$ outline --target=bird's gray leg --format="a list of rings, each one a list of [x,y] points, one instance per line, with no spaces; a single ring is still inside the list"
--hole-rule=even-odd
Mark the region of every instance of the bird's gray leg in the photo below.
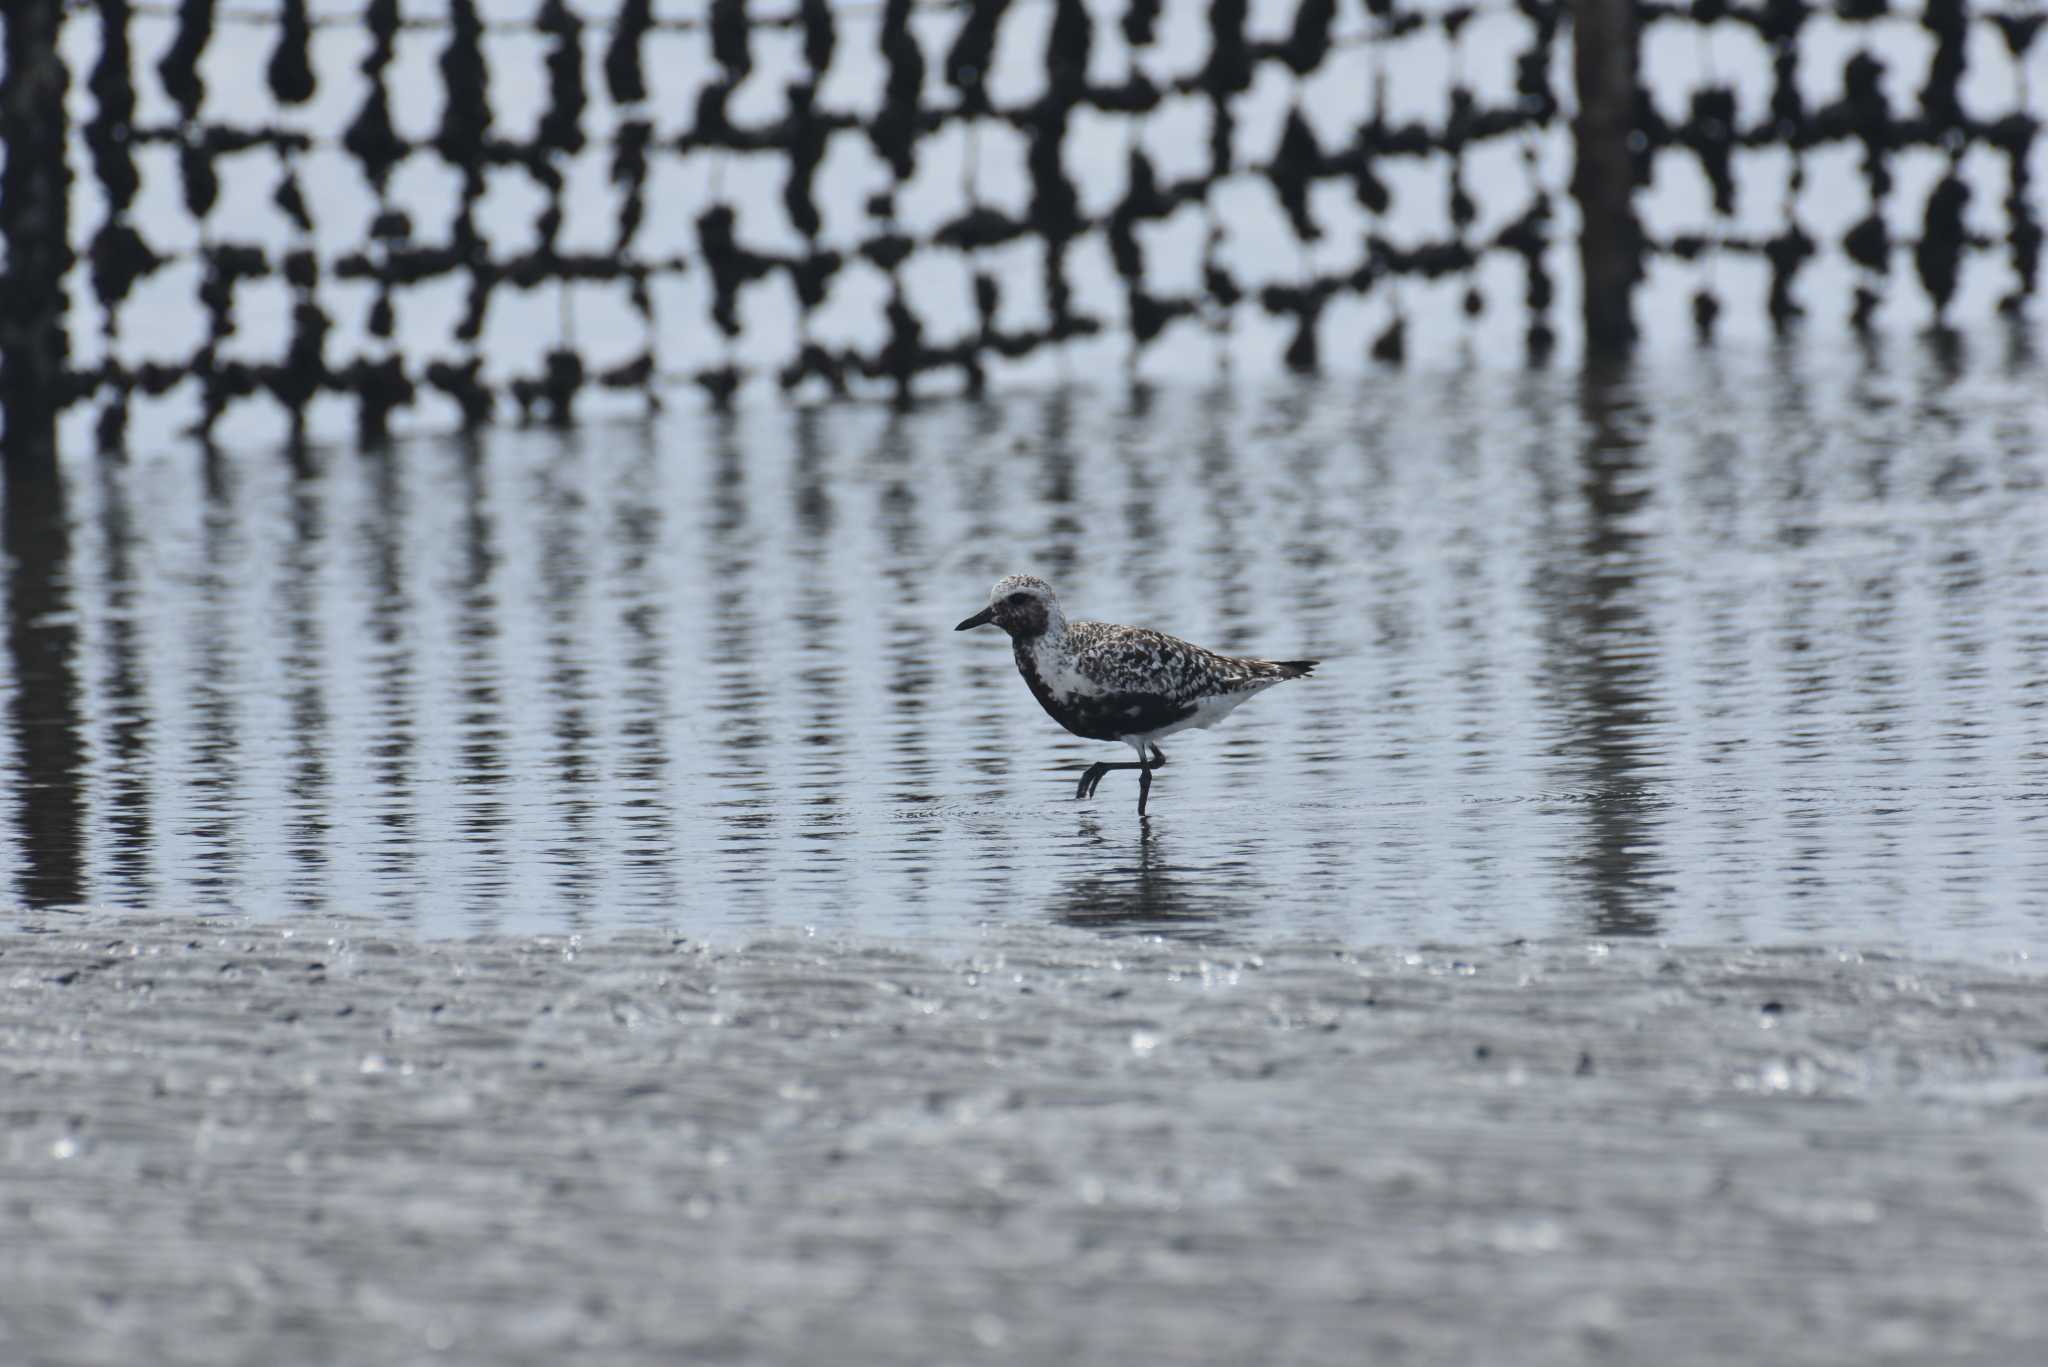
[[[1150,766],[1136,762],[1098,762],[1085,771],[1078,784],[1076,794],[1076,799],[1092,797],[1102,778],[1111,770],[1146,769]]]
[[[1098,762],[1085,771],[1077,786],[1076,799],[1092,797],[1103,777],[1112,770],[1138,769],[1141,773],[1140,815],[1142,815],[1151,780],[1151,771],[1164,765],[1167,759],[1155,744],[1151,747],[1152,759],[1148,761]]]
[[[1166,758],[1156,745],[1151,745],[1153,759],[1149,762],[1140,764],[1140,796],[1138,810],[1140,817],[1145,815],[1147,801],[1152,780],[1153,770],[1164,766]]]

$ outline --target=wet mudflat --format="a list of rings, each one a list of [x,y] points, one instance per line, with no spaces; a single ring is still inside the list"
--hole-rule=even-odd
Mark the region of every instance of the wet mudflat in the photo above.
[[[1349,947],[1320,937],[1211,946],[1042,925],[993,930],[950,944],[839,935],[706,939],[655,930],[422,941],[375,918],[227,920],[93,913],[18,916],[0,947],[0,1359],[22,1363],[761,1362],[2021,1363],[2048,1335],[2048,985],[2026,963],[1946,963],[1827,948],[1673,948],[1640,938]]]

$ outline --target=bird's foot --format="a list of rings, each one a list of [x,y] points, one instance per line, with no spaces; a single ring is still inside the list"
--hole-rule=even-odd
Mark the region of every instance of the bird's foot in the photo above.
[[[1092,797],[1101,780],[1110,770],[1112,766],[1106,763],[1098,762],[1085,771],[1078,783],[1075,795],[1077,800]]]

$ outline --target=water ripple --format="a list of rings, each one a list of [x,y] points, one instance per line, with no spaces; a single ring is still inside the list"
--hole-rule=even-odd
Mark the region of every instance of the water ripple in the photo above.
[[[989,922],[1060,921],[1115,934],[1227,939],[1255,928],[1352,933],[1872,937],[1993,951],[2036,942],[2047,900],[2048,527],[2038,369],[1900,348],[1853,357],[1722,353],[1618,374],[1415,375],[1249,389],[1058,390],[900,412],[860,405],[666,417],[646,426],[401,442],[387,448],[70,464],[61,480],[7,489],[1,879],[18,902],[254,912],[327,906],[447,931],[631,921],[694,927],[831,924],[962,936]],[[1077,614],[1161,625],[1218,648],[1323,658],[1322,671],[1177,744],[1142,827],[1124,774],[1076,804],[1074,777],[1107,749],[1064,735],[1039,712],[993,635],[951,633],[1000,572],[1029,567],[1051,576]]]

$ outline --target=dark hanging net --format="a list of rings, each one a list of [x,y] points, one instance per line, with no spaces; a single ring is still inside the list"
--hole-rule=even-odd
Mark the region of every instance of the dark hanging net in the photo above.
[[[1747,109],[1737,95],[1735,66],[1699,59],[1686,103],[1648,91],[1638,110],[1641,178],[1665,155],[1694,159],[1711,190],[1711,222],[1644,238],[1646,257],[1691,261],[1718,254],[1762,263],[1768,275],[1764,305],[1773,324],[1784,329],[1808,309],[1799,289],[1803,272],[1830,253],[1844,255],[1854,271],[1847,306],[1853,326],[1864,331],[1904,274],[1918,284],[1937,322],[1947,322],[1966,262],[1974,255],[1998,277],[1996,310],[2017,316],[2036,290],[2041,246],[2041,194],[2033,173],[2048,169],[2037,134],[2048,105],[2048,49],[2036,44],[2048,11],[2036,3],[1976,7],[1958,0],[1840,0],[1831,6],[1784,0],[1738,5],[1714,0],[1670,5],[1651,0],[1636,7],[1647,47],[1672,26],[1692,40],[1712,26],[1769,65],[1769,77]],[[1773,152],[1790,162],[1762,193],[1765,212],[1738,214],[1739,170],[1744,159]],[[1831,155],[1854,165],[1848,206],[1814,185],[1814,164]],[[1723,311],[1721,292],[1708,283],[1692,298],[1695,325],[1710,335]]]
[[[238,402],[275,402],[296,423],[316,399],[350,396],[366,433],[434,394],[472,421],[513,413],[565,419],[582,394],[696,387],[722,399],[750,381],[810,393],[975,389],[1005,366],[1092,340],[1119,338],[1139,361],[1170,336],[1261,321],[1288,365],[1310,370],[1341,359],[1402,359],[1420,292],[1447,288],[1475,345],[1541,358],[1559,338],[1558,272],[1572,273],[1570,6],[1539,0],[1429,6],[1397,0],[1305,0],[1279,7],[1232,0],[745,1],[421,5],[372,0],[351,14],[297,0],[91,0],[69,10],[86,64],[72,161],[83,177],[70,227],[84,277],[70,322],[76,401],[101,405],[105,439],[119,441],[132,399],[195,383],[202,429]],[[1801,272],[1830,252],[1855,264],[1850,317],[1861,326],[1906,279],[1945,317],[1974,258],[2004,270],[2003,307],[2018,311],[2038,277],[2037,6],[1990,12],[1935,0],[1905,18],[1874,2],[1702,4],[1640,6],[1646,53],[1682,25],[1708,53],[1710,30],[1751,34],[1769,67],[1767,92],[1747,103],[1702,60],[1687,93],[1649,89],[1637,105],[1644,204],[1664,158],[1697,158],[1713,212],[1675,231],[1649,217],[1638,241],[1653,275],[1660,263],[1765,262],[1769,318],[1782,326],[1802,307]],[[1839,232],[1801,222],[1805,168],[1832,149],[1853,151],[1871,209]],[[148,352],[137,291],[191,279],[180,308],[200,338],[186,355]],[[1764,230],[1739,208],[1743,158],[1761,150],[1791,157],[1790,179]],[[1886,92],[1900,77],[1854,35],[1881,25],[1908,30],[1926,59],[1903,116]],[[1690,303],[1709,330],[1734,292],[1702,265]],[[1427,110],[1390,95],[1421,64],[1445,73]],[[1990,44],[2018,75],[1987,95],[1969,83]],[[1903,207],[1900,163],[1936,156],[1944,168]],[[260,216],[225,202],[223,183],[256,176],[267,186]],[[492,345],[493,314],[522,307],[520,357]],[[260,308],[282,344],[254,357],[238,332]],[[393,113],[429,84],[440,112],[430,128]],[[1814,63],[1839,67],[1839,98],[1804,98]],[[1239,236],[1248,214],[1279,250],[1248,262]],[[564,229],[597,200],[612,220],[598,238]],[[960,279],[949,300],[928,287],[934,261]],[[143,205],[146,175],[166,183]]]

